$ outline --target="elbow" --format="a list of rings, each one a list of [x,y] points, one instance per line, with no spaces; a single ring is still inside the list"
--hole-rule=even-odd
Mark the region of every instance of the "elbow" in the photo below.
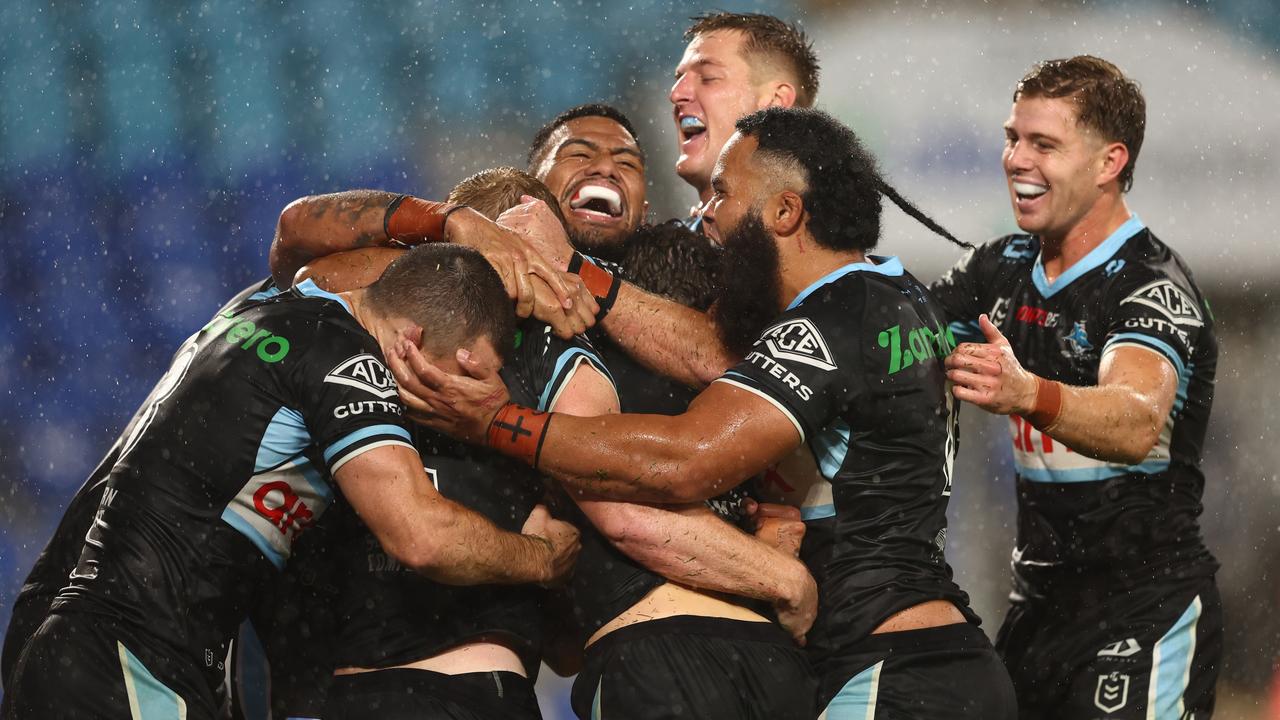
[[[273,255],[277,252],[294,250],[299,238],[299,229],[303,222],[313,199],[311,195],[293,200],[282,211],[278,219],[275,237],[273,243]]]
[[[669,497],[664,500],[671,503],[698,503],[728,491],[739,484],[744,478],[737,477],[733,469],[734,463],[726,461],[710,442],[699,442],[674,470],[674,480],[671,486]]]
[[[386,538],[380,538],[380,543],[386,555],[403,567],[431,577],[443,564],[443,559],[436,544],[422,538],[407,540],[394,540]]]
[[[1157,407],[1143,407],[1131,431],[1124,439],[1118,451],[1121,456],[1117,459],[1129,465],[1136,465],[1142,463],[1149,455],[1159,440],[1163,424],[1163,418],[1159,417]]]

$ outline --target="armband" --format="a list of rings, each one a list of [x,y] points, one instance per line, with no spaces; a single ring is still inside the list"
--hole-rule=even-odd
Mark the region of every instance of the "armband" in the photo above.
[[[408,195],[400,195],[388,205],[384,218],[384,230],[388,239],[410,245],[414,245],[426,242],[443,242],[446,219],[451,213],[466,206],[450,203],[428,201]]]
[[[575,252],[567,268],[568,272],[578,274],[587,289],[597,301],[600,309],[596,316],[597,321],[603,320],[616,301],[622,282],[621,278],[595,264],[580,253]]]
[[[1037,385],[1035,402],[1033,410],[1024,417],[1032,426],[1043,432],[1051,428],[1057,420],[1061,412],[1062,398],[1062,387],[1061,383],[1036,376]]]
[[[486,435],[486,442],[489,447],[524,461],[536,469],[539,462],[541,449],[553,414],[539,411],[512,403],[508,403],[500,409],[491,422]]]

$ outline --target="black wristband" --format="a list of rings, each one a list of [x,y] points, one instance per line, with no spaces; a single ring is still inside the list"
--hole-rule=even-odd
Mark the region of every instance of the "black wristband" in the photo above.
[[[599,310],[596,315],[597,322],[603,320],[616,302],[623,280],[617,275],[601,267],[580,253],[575,252],[567,268],[568,272],[578,274],[599,305]]]
[[[389,226],[391,217],[406,198],[411,197],[407,194],[400,194],[389,203],[384,214],[384,234],[389,240],[393,239],[391,233]]]

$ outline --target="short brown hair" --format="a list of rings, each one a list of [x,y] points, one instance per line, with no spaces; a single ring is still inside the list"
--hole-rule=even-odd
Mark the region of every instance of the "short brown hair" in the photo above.
[[[1095,132],[1107,141],[1124,143],[1129,152],[1129,158],[1119,177],[1122,192],[1128,192],[1132,185],[1135,164],[1144,138],[1146,109],[1145,100],[1137,83],[1123,74],[1117,66],[1103,59],[1086,55],[1064,59],[1049,60],[1036,64],[1018,84],[1013,97],[1015,103],[1021,98],[1070,98],[1076,103],[1078,124]]]
[[[545,202],[564,225],[565,219],[558,200],[545,184],[527,173],[513,167],[503,166],[481,171],[459,182],[451,191],[448,197],[449,202],[468,206],[492,220],[496,220],[502,212],[521,203],[521,195],[529,195]]]
[[[409,249],[390,264],[378,280],[368,287],[366,296],[369,306],[384,317],[405,317],[423,328],[422,349],[440,358],[483,337],[487,337],[503,360],[510,355],[515,334],[512,304],[496,271],[480,253],[467,247],[445,243],[427,243]]]
[[[796,106],[811,107],[815,102],[819,81],[819,64],[811,42],[799,26],[766,14],[717,12],[699,15],[691,18],[695,23],[684,32],[684,40],[689,43],[697,36],[721,30],[731,30],[743,33],[747,37],[742,50],[745,59],[750,63],[753,55],[779,64],[793,75],[797,81]]]

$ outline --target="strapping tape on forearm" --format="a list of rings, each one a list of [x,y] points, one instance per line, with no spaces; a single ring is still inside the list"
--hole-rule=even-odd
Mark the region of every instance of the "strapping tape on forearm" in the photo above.
[[[512,403],[507,403],[497,414],[489,426],[486,439],[488,446],[508,455],[520,459],[537,469],[543,443],[553,414],[539,411]]]
[[[1033,411],[1025,416],[1026,420],[1034,427],[1043,432],[1051,428],[1058,419],[1061,411],[1062,399],[1062,384],[1036,376],[1037,387],[1035,405]]]
[[[388,205],[384,218],[384,230],[389,239],[412,245],[428,242],[443,242],[446,219],[450,214],[465,206],[443,202],[433,202],[407,195],[400,195]]]
[[[622,282],[620,278],[592,262],[580,253],[575,252],[568,266],[568,271],[579,275],[588,291],[594,296],[600,308],[596,316],[597,322],[605,317],[616,301]]]

